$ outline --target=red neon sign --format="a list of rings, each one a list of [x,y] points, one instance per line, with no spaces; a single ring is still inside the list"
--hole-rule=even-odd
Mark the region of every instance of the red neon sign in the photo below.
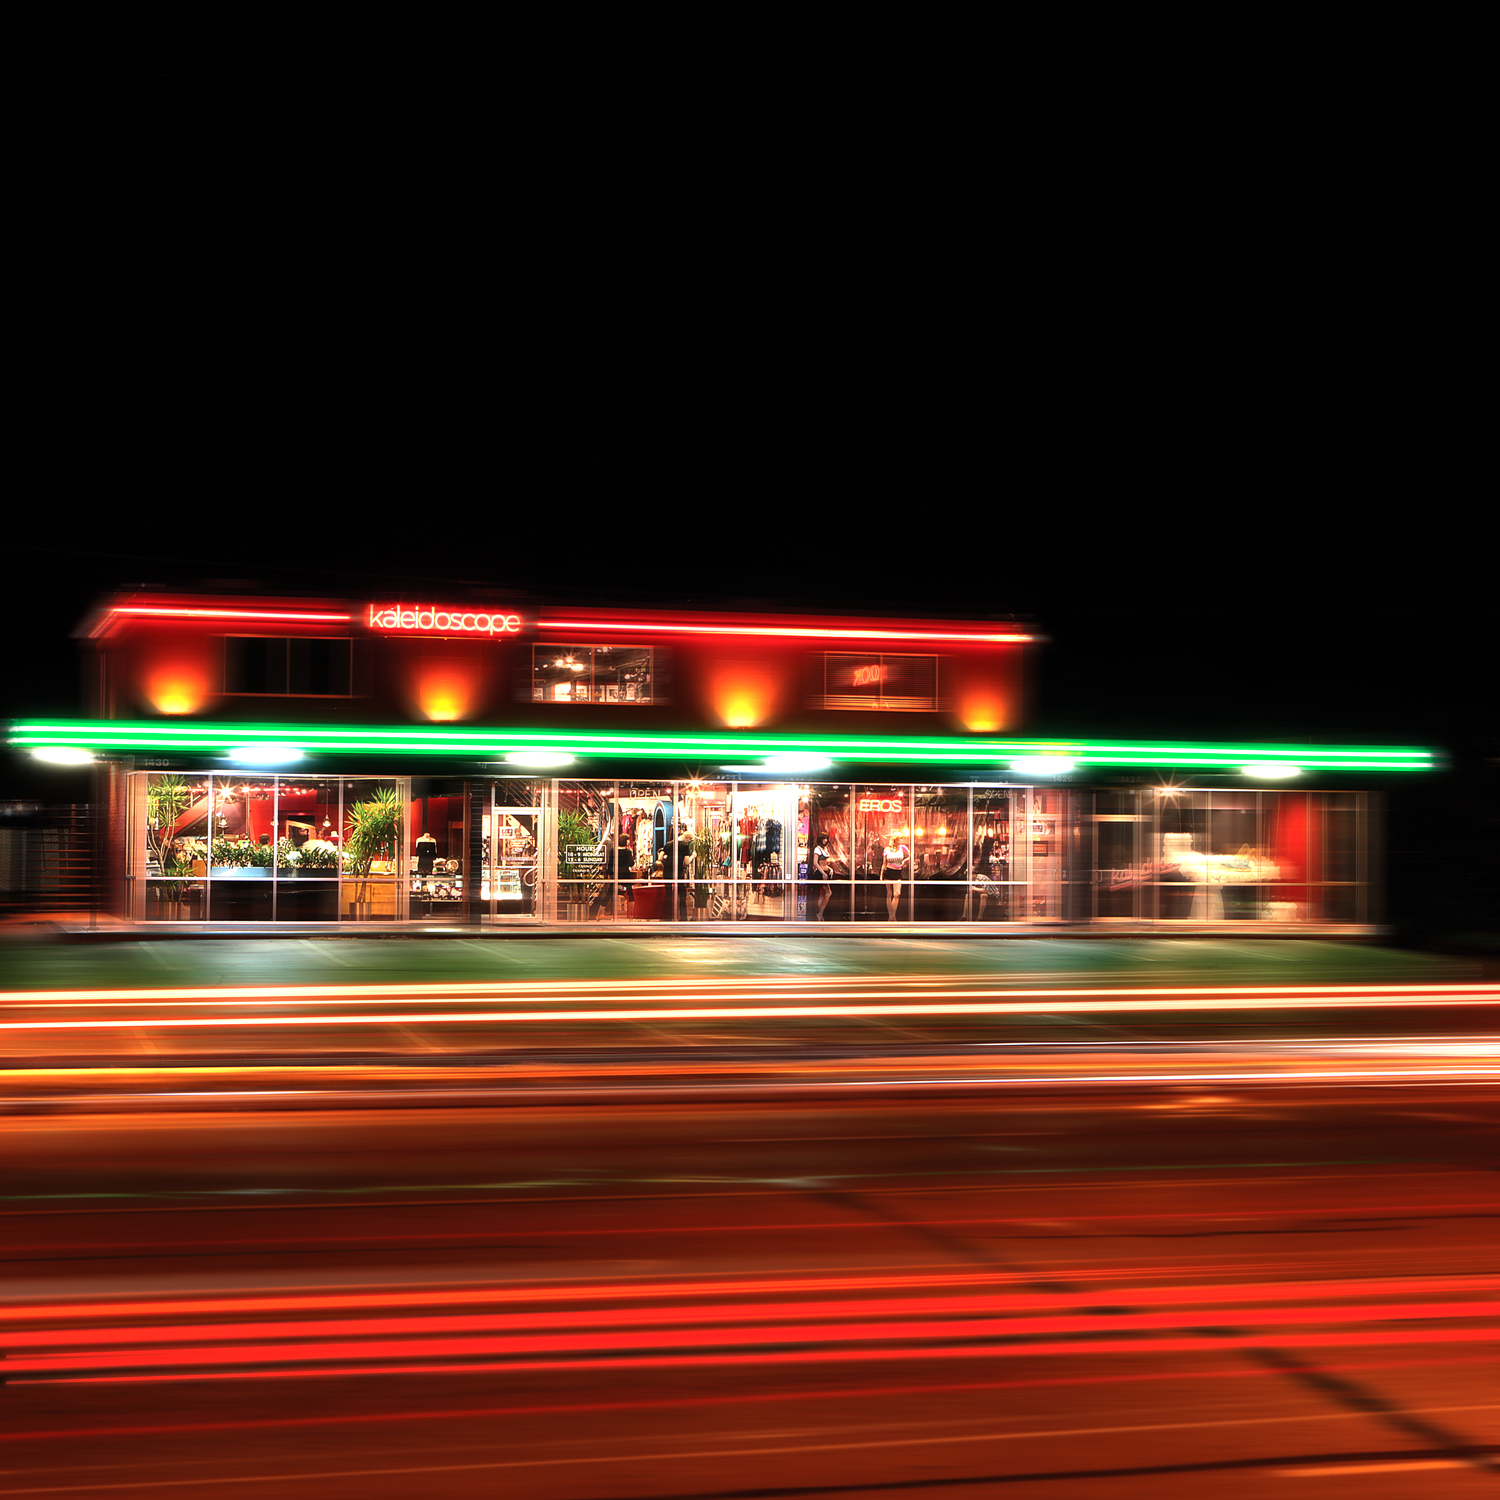
[[[111,611],[112,615],[154,618],[192,618],[258,621],[290,621],[328,623],[348,623],[349,615],[343,614],[245,608],[174,607],[153,605],[149,606],[114,606]]]
[[[887,668],[883,665],[868,665],[854,668],[852,685],[856,686],[876,684],[885,680]]]
[[[452,635],[457,634],[490,636],[521,633],[523,620],[516,614],[501,612],[487,612],[423,605],[407,606],[399,603],[394,605],[368,605],[367,623],[371,629]]]
[[[858,800],[857,811],[864,813],[878,812],[887,813],[900,813],[902,809],[902,803],[900,797],[873,797],[865,796]]]

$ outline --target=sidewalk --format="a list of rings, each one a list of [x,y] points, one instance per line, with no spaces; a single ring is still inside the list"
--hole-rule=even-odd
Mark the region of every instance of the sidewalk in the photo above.
[[[94,942],[57,942],[10,934],[0,937],[0,990],[191,987],[201,985],[299,985],[494,982],[519,984],[575,980],[688,979],[711,985],[716,977],[851,975],[989,977],[1002,984],[1084,985],[1401,983],[1478,981],[1494,968],[1493,962],[1321,939],[1026,937],[1011,938],[868,934],[660,935],[592,933],[585,937],[533,936],[524,941],[456,935],[445,938],[286,936],[271,942],[254,936],[174,937],[134,929]]]

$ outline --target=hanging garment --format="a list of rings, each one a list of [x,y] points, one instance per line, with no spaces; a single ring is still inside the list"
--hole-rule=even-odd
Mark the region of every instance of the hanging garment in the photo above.
[[[765,849],[768,854],[780,854],[782,847],[782,825],[780,821],[770,817],[765,823]]]

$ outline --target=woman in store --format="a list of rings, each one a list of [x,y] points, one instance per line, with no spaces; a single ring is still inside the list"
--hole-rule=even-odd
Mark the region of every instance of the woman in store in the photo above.
[[[812,917],[813,921],[823,921],[826,908],[831,898],[832,864],[827,835],[820,832],[811,851],[809,866],[809,879],[816,884],[815,907]]]
[[[899,835],[893,830],[887,837],[882,853],[882,865],[880,880],[885,886],[889,921],[897,919],[902,892],[902,886],[907,878],[910,861],[910,851],[908,846],[900,841]]]

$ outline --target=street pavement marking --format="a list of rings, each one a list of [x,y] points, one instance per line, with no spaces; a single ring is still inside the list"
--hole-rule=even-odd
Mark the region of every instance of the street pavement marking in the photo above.
[[[344,967],[354,968],[363,966],[336,952],[329,945],[317,943],[309,939],[303,939],[299,941],[302,947],[312,949],[320,958]]]
[[[1335,1411],[1292,1415],[1168,1423],[1134,1424],[1011,1432],[988,1432],[846,1442],[644,1453],[620,1452],[601,1455],[571,1455],[531,1459],[510,1459],[457,1464],[255,1475],[201,1476],[190,1479],[113,1482],[0,1490],[0,1496],[54,1494],[94,1490],[131,1490],[217,1484],[260,1484],[319,1479],[511,1469],[741,1457],[1005,1441],[1046,1440],[1072,1437],[1251,1426],[1352,1419],[1349,1412]],[[1374,1472],[1382,1469],[1463,1467],[1467,1460],[1413,1460],[1366,1466],[1338,1465],[1314,1469],[1284,1469],[1275,1471],[1286,1476]],[[1419,1409],[1417,1415],[1447,1412],[1498,1410],[1494,1404]]]

